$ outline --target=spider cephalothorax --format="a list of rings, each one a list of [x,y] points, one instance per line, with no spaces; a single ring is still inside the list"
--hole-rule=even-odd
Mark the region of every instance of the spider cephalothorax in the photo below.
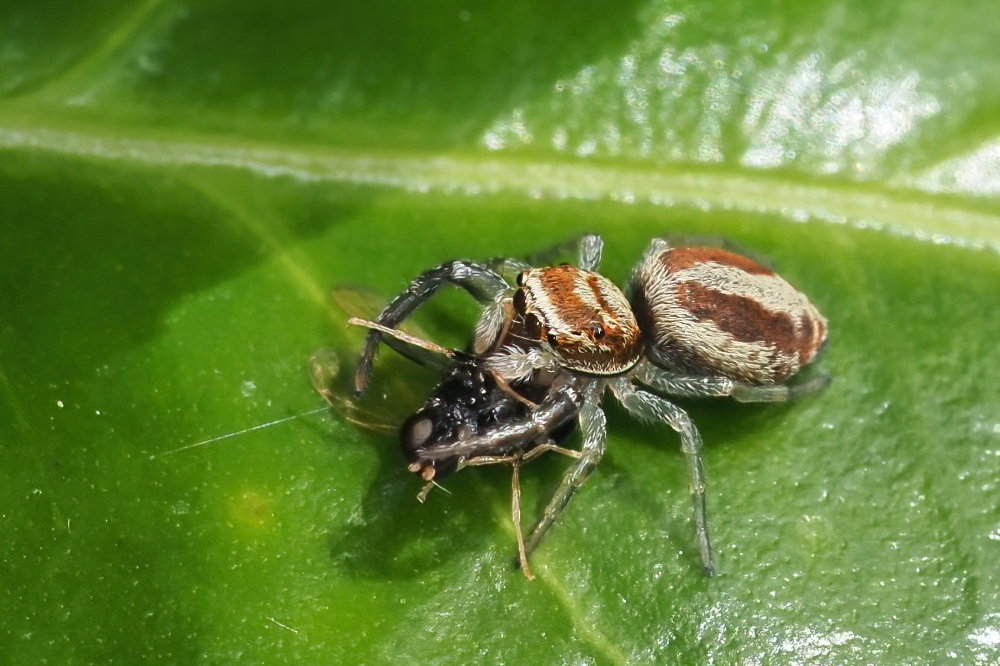
[[[519,274],[517,280],[518,287],[513,297],[514,320],[525,336],[551,353],[556,364],[570,370],[596,375],[616,375],[628,371],[638,362],[643,350],[639,326],[624,294],[608,279],[596,273],[567,265],[528,269]]]
[[[715,572],[707,525],[701,437],[687,414],[664,396],[730,396],[745,402],[786,400],[814,391],[829,382],[824,375],[792,387],[783,382],[813,360],[826,341],[827,322],[807,298],[774,272],[741,255],[715,247],[675,247],[660,239],[653,240],[629,280],[630,299],[597,271],[603,243],[598,236],[586,236],[579,240],[579,266],[536,267],[510,258],[485,264],[454,260],[422,274],[382,312],[369,334],[356,374],[356,390],[364,391],[381,335],[399,325],[446,282],[460,286],[485,304],[474,341],[473,369],[490,373],[480,383],[491,388],[491,405],[504,404],[506,416],[488,421],[474,409],[457,420],[478,425],[467,432],[431,431],[429,424],[420,424],[419,445],[412,448],[411,469],[430,479],[440,470],[476,464],[508,463],[514,466],[514,513],[519,542],[519,559],[528,574],[527,559],[604,454],[607,429],[600,401],[607,389],[637,418],[667,424],[680,435],[692,492],[696,536],[705,573]],[[520,535],[517,473],[520,463],[550,449],[575,458],[525,544]],[[574,416],[583,436],[579,452],[561,448],[553,439]],[[516,285],[510,285],[501,275],[517,271]]]

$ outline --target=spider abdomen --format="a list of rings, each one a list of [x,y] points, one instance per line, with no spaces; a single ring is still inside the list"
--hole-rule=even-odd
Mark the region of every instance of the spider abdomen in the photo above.
[[[672,247],[663,240],[652,245],[633,275],[631,290],[632,307],[641,323],[653,358],[689,374],[726,377],[742,382],[760,385],[782,382],[813,359],[826,341],[827,321],[805,296],[773,271],[741,255],[714,247]]]

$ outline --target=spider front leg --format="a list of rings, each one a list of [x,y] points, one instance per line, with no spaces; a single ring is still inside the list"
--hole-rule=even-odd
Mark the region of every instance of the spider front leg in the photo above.
[[[545,370],[556,371],[559,367],[558,361],[552,353],[538,347],[532,347],[526,350],[522,350],[510,347],[505,347],[488,358],[487,365],[492,372],[500,378],[510,381],[514,381],[528,377],[534,370]]]
[[[690,417],[680,408],[667,400],[649,392],[637,388],[627,376],[613,380],[611,387],[617,398],[627,410],[641,420],[666,423],[680,435],[682,448],[686,461],[693,507],[696,538],[698,545],[704,572],[708,575],[714,575],[715,571],[711,546],[708,530],[705,489],[706,485],[703,462],[703,449],[701,437]]]
[[[513,482],[512,511],[518,538],[518,562],[523,564],[526,576],[531,577],[530,568],[526,567],[530,553],[548,530],[573,493],[602,455],[604,448],[604,417],[597,404],[598,398],[592,382],[565,374],[555,382],[542,402],[522,417],[495,427],[480,435],[428,448],[421,453],[424,460],[433,460],[460,456],[466,458],[461,466],[468,466],[509,463],[515,466],[515,478]],[[526,544],[520,526],[520,492],[518,466],[548,451],[560,452],[576,459],[562,485]],[[584,451],[573,451],[559,446],[550,440],[535,444],[558,429],[579,412],[585,434]],[[591,396],[588,402],[584,395]]]
[[[441,265],[422,274],[412,281],[407,289],[391,301],[380,314],[375,323],[394,329],[428,300],[444,284],[451,283],[464,289],[481,303],[499,303],[509,286],[503,278],[490,268],[467,261],[456,260]],[[367,388],[372,371],[372,365],[383,333],[372,329],[368,334],[355,373],[355,391],[360,396]]]
[[[522,568],[528,567],[528,559],[554,525],[578,489],[582,486],[605,453],[607,432],[605,416],[599,405],[600,396],[603,391],[602,383],[598,382],[591,385],[579,409],[578,419],[583,436],[583,442],[579,456],[564,474],[559,486],[545,508],[542,516],[529,535],[524,551],[519,554],[518,562]]]

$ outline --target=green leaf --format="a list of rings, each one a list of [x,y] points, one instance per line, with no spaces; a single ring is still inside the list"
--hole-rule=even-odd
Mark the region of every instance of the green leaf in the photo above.
[[[1000,660],[1000,369],[996,360],[1000,328],[1000,74],[997,3],[727,2],[438,2],[234,2],[10,0],[0,10],[0,575],[0,651],[10,663],[277,663],[995,663]],[[508,469],[464,470],[421,506],[393,436],[370,431],[325,406],[310,384],[308,358],[326,347],[348,375],[361,340],[328,295],[335,285],[358,285],[389,297],[422,270],[452,257],[522,256],[589,230],[605,235],[605,273],[621,283],[651,237],[672,234],[725,237],[771,259],[830,319],[831,341],[818,366],[836,379],[824,393],[785,406],[684,401],[705,438],[711,523],[721,574],[709,580],[698,572],[683,462],[675,434],[636,423],[609,399],[609,453],[534,559],[535,582],[514,571]],[[364,419],[399,423],[417,407],[436,381],[433,374],[386,352]],[[476,309],[459,294],[446,294],[418,318],[433,340],[460,346],[469,336]],[[566,465],[553,455],[523,472],[525,521],[540,510]]]

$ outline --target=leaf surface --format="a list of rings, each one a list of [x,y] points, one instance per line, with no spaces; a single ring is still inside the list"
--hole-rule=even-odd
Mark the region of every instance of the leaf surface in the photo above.
[[[0,547],[0,651],[13,663],[197,662],[394,663],[994,663],[1000,660],[1000,505],[1000,364],[1000,261],[1000,64],[996,47],[1000,7],[994,3],[726,2],[442,2],[429,9],[404,2],[64,1],[7,2],[0,10],[0,517],[5,536]],[[684,401],[706,440],[710,514],[721,574],[708,580],[698,572],[682,456],[673,433],[634,422],[609,399],[609,453],[534,560],[535,583],[513,571],[508,469],[464,470],[421,506],[395,440],[330,412],[310,385],[308,358],[323,347],[348,375],[361,340],[329,295],[334,286],[355,285],[389,297],[419,272],[446,259],[525,255],[588,230],[605,236],[604,273],[622,283],[650,238],[670,234],[724,237],[767,257],[830,318],[831,341],[818,366],[836,378],[827,392],[788,406]],[[362,420],[401,423],[436,382],[433,374],[384,352]],[[461,346],[469,335],[476,308],[449,292],[417,318],[433,340]],[[525,512],[536,515],[566,463],[550,456],[524,469]]]

